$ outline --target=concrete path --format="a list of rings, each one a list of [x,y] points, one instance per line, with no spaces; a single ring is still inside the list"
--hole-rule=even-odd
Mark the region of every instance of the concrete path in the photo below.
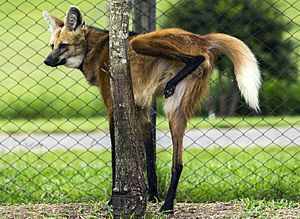
[[[193,129],[187,130],[184,140],[184,147],[207,147],[211,146],[218,147],[222,147],[235,146],[244,147],[256,145],[263,147],[274,145],[281,146],[300,145],[300,127],[261,127],[257,128],[229,128]],[[7,152],[18,150],[33,151],[40,151],[60,149],[89,149],[110,148],[110,139],[108,134],[103,132],[97,133],[77,133],[65,134],[61,133],[45,134],[24,134],[0,135],[0,151]],[[158,147],[167,148],[171,146],[171,138],[169,132],[157,131],[157,143]]]

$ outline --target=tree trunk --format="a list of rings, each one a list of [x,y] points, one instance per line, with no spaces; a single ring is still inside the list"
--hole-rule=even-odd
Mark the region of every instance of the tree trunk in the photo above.
[[[211,92],[210,94],[209,92],[207,104],[208,106],[208,118],[211,119],[215,119],[216,115],[216,111],[214,102],[214,98]]]
[[[234,116],[235,113],[237,108],[239,97],[239,92],[236,82],[234,82],[236,81],[232,82],[230,90],[230,102],[227,116]]]
[[[144,174],[142,169],[141,150],[143,147],[141,136],[138,132],[136,115],[133,95],[131,78],[129,65],[128,48],[128,17],[129,11],[128,4],[128,0],[110,0],[110,39],[109,43],[110,49],[110,68],[114,113],[113,111],[115,130],[115,136],[116,176],[116,181],[113,189],[112,200],[114,218],[139,218],[144,215],[146,207],[146,186],[144,178]]]
[[[139,33],[146,33],[152,31],[154,31],[156,26],[156,0],[132,0],[133,2],[133,30]]]
[[[223,117],[225,117],[226,111],[226,101],[227,93],[225,92],[226,86],[225,86],[223,81],[222,78],[222,74],[219,70],[218,75],[218,77],[219,91],[218,91],[220,96],[219,99],[219,103],[218,116]]]

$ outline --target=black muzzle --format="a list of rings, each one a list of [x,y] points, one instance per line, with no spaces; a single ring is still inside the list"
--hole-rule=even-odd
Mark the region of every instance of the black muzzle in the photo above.
[[[56,67],[57,66],[66,64],[66,59],[59,60],[58,58],[52,56],[48,56],[44,62],[45,64],[52,67]]]

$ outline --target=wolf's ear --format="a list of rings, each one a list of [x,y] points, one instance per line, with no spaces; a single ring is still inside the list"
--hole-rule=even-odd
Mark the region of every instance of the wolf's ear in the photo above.
[[[80,8],[74,7],[76,6],[71,6],[68,11],[65,20],[65,25],[68,29],[70,31],[76,31],[78,29],[83,27],[84,23],[82,15],[79,9]]]
[[[57,18],[53,16],[46,11],[43,11],[43,15],[46,21],[48,22],[49,26],[49,32],[52,33],[57,29],[64,26],[64,24],[63,20]]]

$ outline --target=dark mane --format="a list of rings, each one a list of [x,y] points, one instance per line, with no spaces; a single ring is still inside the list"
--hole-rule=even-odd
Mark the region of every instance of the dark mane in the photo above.
[[[104,32],[108,33],[110,31],[96,27],[88,25],[85,26],[89,29],[93,29],[96,30],[100,32]]]
[[[88,25],[85,26],[89,29],[93,29],[96,30],[100,32],[104,32],[107,33],[110,31],[108,30],[107,30],[96,27]],[[129,31],[129,37],[131,37],[139,35],[139,33],[133,31]]]

